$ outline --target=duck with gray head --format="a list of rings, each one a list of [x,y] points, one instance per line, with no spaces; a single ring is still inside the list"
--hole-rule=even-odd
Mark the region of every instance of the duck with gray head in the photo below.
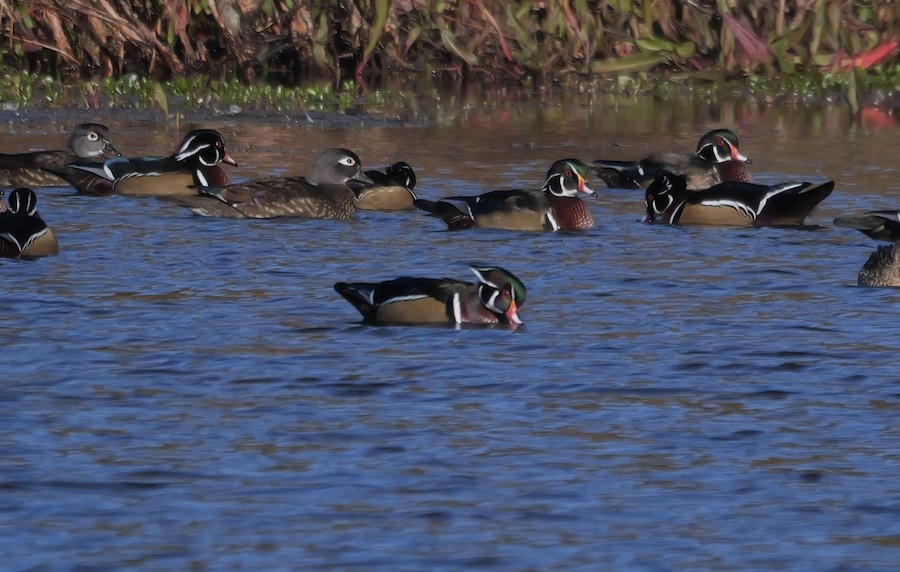
[[[0,154],[0,186],[11,187],[26,187],[30,188],[63,186],[70,182],[69,177],[84,177],[83,173],[66,165],[77,160],[94,164],[101,164],[105,160],[121,155],[111,142],[109,129],[103,125],[95,123],[84,123],[76,126],[68,140],[68,148],[64,150],[50,150],[13,154]]]
[[[362,171],[360,158],[349,149],[333,148],[324,151],[318,156],[309,175],[266,179],[219,187],[203,185],[198,181],[195,195],[184,197],[165,197],[161,199],[187,208],[197,216],[232,218],[265,218],[292,217],[349,220],[355,219],[357,214],[356,197],[348,183],[352,181],[368,184],[372,182]]]

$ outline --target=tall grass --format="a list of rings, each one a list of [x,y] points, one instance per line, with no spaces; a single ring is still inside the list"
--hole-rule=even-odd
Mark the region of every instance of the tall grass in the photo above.
[[[364,82],[378,75],[409,71],[443,73],[455,78],[542,84],[572,75],[619,75],[655,69],[702,76],[775,76],[815,70],[836,71],[896,64],[900,33],[900,3],[890,0],[460,0],[0,0],[1,57],[8,69],[37,72],[61,79],[115,77],[130,72],[162,80],[200,73],[223,79],[253,80],[261,78],[295,82],[310,74],[326,74],[339,86],[346,78]]]

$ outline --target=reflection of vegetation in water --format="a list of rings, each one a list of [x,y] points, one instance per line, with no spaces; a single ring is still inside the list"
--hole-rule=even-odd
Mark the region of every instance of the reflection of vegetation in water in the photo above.
[[[722,85],[736,78],[768,78],[750,81],[749,89],[807,88],[814,91],[841,86],[852,105],[859,102],[859,91],[880,83],[892,88],[899,78],[897,63],[900,4],[891,0],[798,2],[781,0],[683,2],[676,0],[487,0],[458,2],[441,0],[185,0],[32,0],[18,4],[0,0],[1,58],[9,72],[2,80],[6,100],[25,103],[37,94],[49,105],[72,97],[72,103],[89,105],[115,95],[160,103],[163,97],[184,97],[186,103],[209,97],[232,104],[345,109],[357,104],[353,88],[399,72],[458,79],[478,79],[534,87],[562,84],[616,90],[624,93],[665,91],[647,72],[669,74],[676,82]],[[297,90],[252,84],[259,80],[292,86],[323,74],[332,86]],[[129,79],[132,73],[166,83],[162,86]],[[113,85],[92,78],[119,78]],[[198,73],[221,81],[195,80]],[[60,89],[51,83],[56,80],[73,89]]]

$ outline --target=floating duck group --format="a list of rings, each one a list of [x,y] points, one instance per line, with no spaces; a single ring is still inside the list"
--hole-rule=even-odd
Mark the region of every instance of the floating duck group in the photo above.
[[[111,141],[108,128],[98,123],[79,124],[70,136],[67,149],[0,155],[0,186],[12,189],[7,204],[0,200],[0,257],[32,259],[59,253],[58,239],[37,213],[34,188],[72,186],[78,194],[103,195],[153,196],[200,216],[262,219],[286,217],[350,220],[361,210],[420,210],[444,222],[449,230],[491,228],[518,231],[581,231],[595,227],[594,217],[582,197],[597,197],[589,183],[592,173],[613,187],[644,189],[644,222],[651,224],[749,226],[801,226],[813,209],[833,192],[834,181],[814,184],[800,181],[771,185],[753,184],[748,166],[752,161],[740,151],[737,135],[729,129],[716,129],[702,136],[694,152],[657,153],[635,161],[599,160],[590,165],[572,157],[552,162],[540,189],[492,190],[479,195],[447,197],[433,202],[415,196],[416,175],[409,163],[397,162],[381,171],[363,170],[359,156],[349,149],[329,148],[317,157],[309,174],[232,183],[222,164],[237,166],[219,132],[211,129],[191,130],[169,156],[123,158]],[[470,266],[478,281],[406,277],[378,283],[336,283],[333,288],[359,311],[366,323],[409,324],[432,323],[521,325],[518,312],[526,300],[526,286],[507,269],[479,264]],[[860,270],[858,284],[870,286],[900,286],[900,251],[897,246],[879,247]],[[874,211],[860,216],[835,219],[836,226],[855,228],[875,240],[900,241],[900,211]]]

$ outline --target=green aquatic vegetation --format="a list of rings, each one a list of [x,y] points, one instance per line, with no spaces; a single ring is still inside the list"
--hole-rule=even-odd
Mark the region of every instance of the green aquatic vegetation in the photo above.
[[[248,85],[235,79],[217,80],[204,76],[180,77],[163,83],[132,73],[117,79],[86,80],[64,83],[51,77],[19,72],[3,74],[0,78],[0,101],[8,108],[35,109],[65,107],[78,107],[96,109],[112,107],[125,108],[159,108],[168,114],[170,104],[175,109],[229,108],[234,105],[243,108],[264,109],[284,111],[301,110],[344,112],[357,105],[384,107],[387,103],[387,95],[382,91],[374,90],[360,95],[354,82],[348,80],[336,91],[328,82],[301,87],[265,84]]]

